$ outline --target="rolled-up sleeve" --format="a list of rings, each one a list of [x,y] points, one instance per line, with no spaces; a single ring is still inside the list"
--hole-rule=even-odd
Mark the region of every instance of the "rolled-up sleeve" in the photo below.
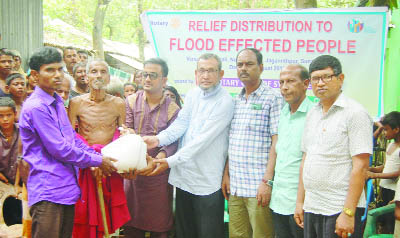
[[[31,122],[35,127],[36,132],[41,140],[43,145],[46,145],[46,149],[49,154],[54,158],[62,162],[74,165],[81,168],[92,167],[96,167],[100,165],[102,161],[102,157],[100,155],[92,153],[88,147],[80,144],[84,142],[76,140],[70,141],[65,137],[62,134],[60,130],[57,126],[49,111],[46,111],[41,108],[33,108],[30,114]],[[70,130],[73,128],[70,126],[63,128],[63,130]]]

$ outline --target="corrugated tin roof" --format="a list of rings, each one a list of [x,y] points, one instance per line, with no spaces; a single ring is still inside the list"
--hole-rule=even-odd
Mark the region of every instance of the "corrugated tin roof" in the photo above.
[[[43,4],[42,0],[0,0],[0,31],[1,37],[0,44],[1,48],[17,49],[21,54],[23,62],[23,66],[26,68],[26,63],[33,51],[43,45],[43,22],[42,18],[43,14],[42,5]]]

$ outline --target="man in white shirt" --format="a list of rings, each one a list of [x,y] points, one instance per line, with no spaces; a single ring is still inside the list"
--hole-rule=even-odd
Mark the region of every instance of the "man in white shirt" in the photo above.
[[[310,78],[314,95],[320,99],[319,103],[308,112],[302,142],[303,158],[300,171],[300,178],[296,209],[294,216],[297,224],[304,227],[304,238],[333,238],[339,236],[344,238],[351,237],[361,237],[361,214],[363,210],[358,208],[365,207],[365,197],[363,191],[369,161],[369,157],[372,152],[372,120],[365,109],[357,102],[349,98],[342,93],[344,78],[339,60],[333,56],[323,55],[313,60],[309,66]]]
[[[220,81],[224,74],[221,61],[217,55],[208,53],[200,56],[195,73],[197,82],[199,86],[190,91],[185,98],[185,103],[176,120],[165,130],[156,136],[143,137],[149,148],[168,145],[180,139],[181,147],[175,154],[165,159],[156,159],[157,166],[151,175],[155,175],[171,167],[169,183],[176,187],[176,232],[178,238],[219,238],[224,237],[224,226],[223,222],[224,200],[221,190],[221,181],[227,155],[229,126],[233,115],[233,99],[226,90],[221,87]]]

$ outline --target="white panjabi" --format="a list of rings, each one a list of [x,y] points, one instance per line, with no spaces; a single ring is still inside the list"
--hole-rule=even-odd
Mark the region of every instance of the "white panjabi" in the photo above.
[[[114,162],[114,165],[117,169],[119,173],[121,173],[130,169],[144,169],[147,165],[146,156],[147,150],[147,146],[141,137],[137,135],[133,134],[128,134],[117,139],[104,147],[101,151],[103,155],[109,157],[113,158],[117,160],[117,162]]]

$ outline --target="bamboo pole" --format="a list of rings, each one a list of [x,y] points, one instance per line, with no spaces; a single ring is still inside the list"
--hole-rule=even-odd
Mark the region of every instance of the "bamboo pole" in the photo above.
[[[97,177],[96,179],[97,181],[97,188],[99,200],[100,208],[103,222],[104,232],[104,236],[105,238],[109,238],[110,237],[109,234],[107,221],[105,209],[103,193],[102,184],[102,178]]]

